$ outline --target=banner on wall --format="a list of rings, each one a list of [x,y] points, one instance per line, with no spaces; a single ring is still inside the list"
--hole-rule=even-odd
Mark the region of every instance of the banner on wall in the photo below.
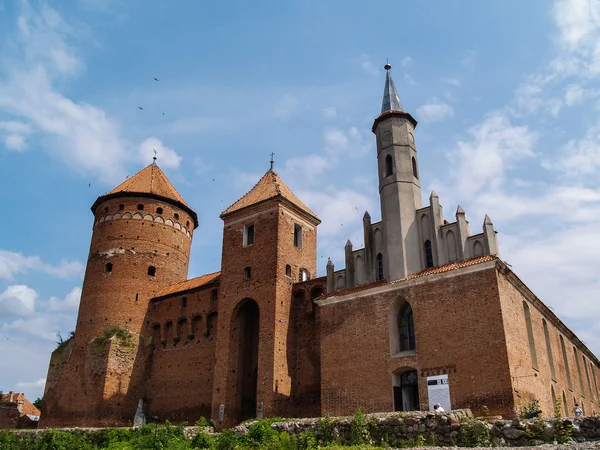
[[[450,411],[451,407],[449,387],[447,374],[432,376],[427,377],[427,383],[429,403],[429,410],[433,410],[433,406],[438,403],[440,404],[445,411]]]

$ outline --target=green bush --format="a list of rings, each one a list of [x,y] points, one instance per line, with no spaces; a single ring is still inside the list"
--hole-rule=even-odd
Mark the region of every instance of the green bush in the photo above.
[[[299,439],[298,450],[317,450],[319,447],[317,439],[315,433],[311,431],[307,431],[299,434]]]
[[[354,413],[351,423],[351,444],[354,445],[367,444],[370,440],[369,426],[366,413],[364,409],[360,408]]]
[[[330,417],[328,413],[323,418],[318,421],[317,429],[318,433],[318,438],[319,442],[325,444],[329,444],[334,442],[334,432],[333,434],[334,429],[335,421]]]
[[[472,419],[467,419],[461,422],[460,436],[461,446],[464,447],[476,447],[480,446],[485,447],[491,445],[491,435],[486,422]]]
[[[216,450],[230,450],[234,449],[239,448],[238,445],[240,440],[239,438],[232,429],[228,429],[219,434],[219,435],[216,439]]]
[[[132,335],[128,330],[123,328],[119,326],[113,326],[106,328],[98,335],[94,337],[93,344],[99,346],[105,345],[108,341],[114,337],[118,339],[123,346],[128,347],[132,345]]]

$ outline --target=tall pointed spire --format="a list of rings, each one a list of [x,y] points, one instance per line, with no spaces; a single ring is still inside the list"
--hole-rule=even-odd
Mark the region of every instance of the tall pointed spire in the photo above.
[[[381,113],[393,110],[403,111],[403,109],[393,81],[390,73],[391,65],[387,62],[384,67],[386,71],[386,77]]]

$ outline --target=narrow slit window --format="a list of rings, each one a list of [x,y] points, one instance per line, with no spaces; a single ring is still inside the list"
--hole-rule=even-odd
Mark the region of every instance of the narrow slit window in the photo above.
[[[154,266],[149,266],[147,272],[148,276],[152,276],[152,277],[156,276],[156,267]]]
[[[302,236],[303,238],[302,231],[302,226],[295,224],[294,227],[294,246],[298,248],[302,248]]]
[[[156,211],[158,215],[159,214],[163,214],[163,209],[162,207],[158,207]]]
[[[383,260],[382,254],[380,253],[378,254],[377,255],[377,270],[378,268],[377,276],[378,276],[377,280],[379,281],[384,279]]]
[[[124,210],[124,204],[119,204],[119,210],[122,211]]]
[[[434,267],[433,256],[431,241],[430,240],[426,240],[424,244],[424,247],[426,259],[426,268],[430,268]]]
[[[179,220],[179,215],[180,214],[176,213],[174,215],[175,220]]]
[[[246,267],[244,270],[244,276],[245,280],[249,280],[251,277],[251,267]]]
[[[301,269],[300,272],[300,281],[308,281],[310,278],[310,273],[305,269]]]
[[[144,205],[142,204],[138,204],[137,206],[137,210],[144,210]]]
[[[291,267],[288,263],[288,265],[286,265],[286,275],[287,277],[291,277],[292,274]]]
[[[211,292],[211,296],[210,298],[211,302],[215,302],[217,301],[218,291],[217,289],[213,289]]]
[[[181,307],[184,308],[187,306],[187,296],[186,298],[185,296],[181,298]]]
[[[400,345],[400,351],[416,350],[416,343],[414,325],[414,316],[410,304],[406,303],[397,316],[397,323],[399,331]]]
[[[113,264],[111,263],[107,263],[105,266],[105,272],[108,273],[112,273],[113,268]]]
[[[109,208],[107,207],[104,208],[104,213],[108,213]]]

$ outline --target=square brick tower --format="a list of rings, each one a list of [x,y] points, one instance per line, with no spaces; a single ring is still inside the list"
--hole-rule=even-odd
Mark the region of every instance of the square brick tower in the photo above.
[[[252,417],[284,415],[292,410],[295,381],[296,337],[291,321],[292,283],[310,278],[316,271],[316,248],[318,217],[299,200],[271,168],[250,191],[221,214],[224,224],[217,344],[217,359],[214,379],[212,417],[217,424],[230,425]]]

